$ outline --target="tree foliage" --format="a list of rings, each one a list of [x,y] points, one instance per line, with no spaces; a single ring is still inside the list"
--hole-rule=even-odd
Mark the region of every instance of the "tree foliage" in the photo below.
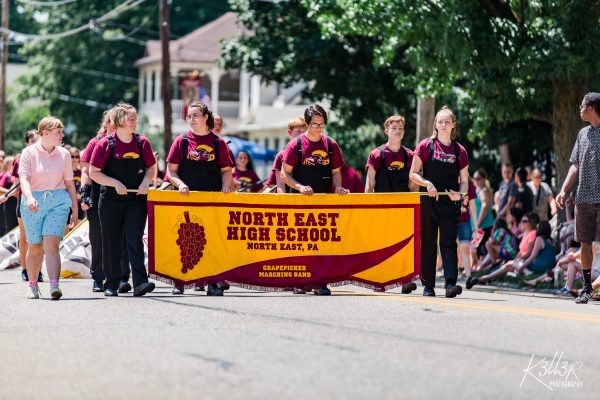
[[[19,52],[25,57],[32,72],[22,82],[26,88],[20,95],[20,99],[40,98],[51,112],[76,129],[66,138],[72,142],[81,145],[95,132],[106,105],[114,104],[122,100],[137,105],[138,81],[138,72],[133,63],[144,55],[146,40],[158,39],[158,24],[159,16],[158,1],[145,1],[136,8],[123,13],[117,18],[78,34],[60,39],[27,43]],[[87,24],[90,19],[96,18],[112,10],[121,2],[113,0],[101,1],[79,0],[69,4],[43,9],[44,18],[38,18],[36,29],[23,26],[22,31],[28,33],[56,33]],[[225,0],[178,0],[171,3],[171,26],[172,38],[177,38],[186,34],[221,15],[230,8]],[[33,15],[36,11],[35,5],[23,5],[23,15]]]

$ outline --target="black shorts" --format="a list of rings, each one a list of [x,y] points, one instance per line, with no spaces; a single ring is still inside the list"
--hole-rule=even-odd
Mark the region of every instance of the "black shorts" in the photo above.
[[[583,203],[579,204],[576,204],[575,211],[575,240],[581,243],[591,243],[594,241],[600,241],[600,204],[592,204]]]

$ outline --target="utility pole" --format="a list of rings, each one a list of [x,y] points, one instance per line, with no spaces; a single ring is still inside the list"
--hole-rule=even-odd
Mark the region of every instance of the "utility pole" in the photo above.
[[[9,15],[9,0],[2,0],[2,27],[3,29],[1,37],[1,66],[0,89],[0,149],[5,150],[6,126],[6,75],[8,58],[9,54],[8,43]]]
[[[159,0],[160,6],[160,36],[162,52],[162,82],[161,86],[163,105],[164,127],[164,135],[163,139],[164,153],[165,157],[169,152],[172,140],[172,113],[170,89],[170,59],[169,38],[170,34],[169,21],[169,5],[168,0]]]

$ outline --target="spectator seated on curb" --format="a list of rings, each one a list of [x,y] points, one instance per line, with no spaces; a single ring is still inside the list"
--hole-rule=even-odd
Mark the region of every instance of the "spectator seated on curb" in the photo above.
[[[495,264],[502,261],[511,261],[518,253],[517,248],[518,244],[516,239],[507,226],[506,220],[500,218],[495,221],[492,236],[486,244],[487,254],[480,264],[479,271],[487,271]],[[469,287],[469,282],[467,282],[467,287]]]
[[[518,275],[528,275],[536,273],[544,273],[553,267],[555,263],[555,248],[550,239],[551,232],[551,228],[549,223],[545,221],[539,224],[533,249],[529,257],[523,262],[518,265],[510,264],[506,263],[499,269],[490,274],[482,276],[478,278],[473,278],[467,285],[467,289],[475,285],[488,282],[498,278],[504,276],[509,272],[514,272]]]
[[[569,297],[577,297],[578,293],[574,286],[576,278],[582,276],[582,269],[580,256],[582,251],[579,248],[577,251],[571,252],[560,261],[571,260],[555,268],[563,268],[566,264],[567,272],[567,277],[565,286],[556,292],[555,295]],[[596,292],[600,287],[600,242],[594,240],[592,247],[593,254],[592,267],[592,279],[594,279],[592,287]],[[597,300],[600,299],[599,293],[595,293],[593,298]]]

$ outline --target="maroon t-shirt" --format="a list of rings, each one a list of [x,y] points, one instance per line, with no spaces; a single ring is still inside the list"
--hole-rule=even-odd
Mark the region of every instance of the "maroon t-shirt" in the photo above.
[[[191,130],[186,133],[188,141],[187,155],[186,156],[188,160],[197,161],[211,161],[215,159],[215,148],[214,150],[215,139],[219,139],[219,164],[220,168],[230,167],[233,164],[229,154],[229,149],[225,141],[220,137],[211,132],[204,136],[195,135]],[[178,134],[172,145],[167,158],[167,163],[177,164],[181,164],[183,157],[183,149],[182,136]]]
[[[456,161],[455,147],[453,142],[447,147],[438,140],[434,140],[434,153],[432,159],[449,164],[454,164]],[[417,146],[414,152],[415,155],[419,156],[423,164],[425,164],[430,161],[429,148],[430,139],[428,138],[421,141]],[[469,165],[468,153],[462,145],[458,144],[460,154],[459,157],[459,170],[461,170]]]
[[[393,152],[386,144],[384,148],[386,168],[389,170],[397,170],[405,168],[411,169],[412,160],[414,155],[412,150],[406,148],[407,160],[404,159],[404,152],[401,148],[398,152]],[[372,168],[376,171],[381,168],[381,154],[379,146],[370,153],[366,165],[366,169]]]
[[[135,135],[129,143],[125,143],[118,139],[117,134],[113,134],[114,142],[115,146],[113,155],[115,159],[136,159],[140,157],[138,144]],[[96,144],[91,157],[90,164],[99,169],[103,170],[110,155],[110,147],[108,138],[104,137]],[[142,157],[146,168],[152,167],[156,162],[150,142],[145,136],[140,136],[142,147]]]
[[[280,173],[282,167],[285,150],[281,150],[276,156],[271,170],[270,171],[269,176],[266,182],[266,185],[276,185],[277,181],[276,180],[276,174]]]
[[[286,147],[283,162],[293,167],[297,166],[301,163],[304,165],[317,165],[326,166],[331,163],[333,170],[337,169],[344,165],[343,157],[340,148],[334,139],[330,139],[332,142],[333,160],[329,159],[327,137],[326,135],[322,135],[321,139],[316,142],[309,140],[306,134],[301,135],[302,155],[302,160],[298,160],[297,149],[297,139],[292,139]]]
[[[11,176],[15,178],[19,178],[18,172],[19,168],[19,160],[16,160],[14,163],[13,168],[11,174]]]
[[[260,181],[258,175],[253,171],[249,170],[241,171],[235,168],[232,173],[235,184],[238,189],[242,187],[252,185]],[[249,189],[250,192],[258,192],[262,189],[262,185],[257,185]]]
[[[231,168],[235,168],[236,164],[235,161],[235,157],[231,149],[227,146],[229,158],[230,158],[231,162],[230,164]]]
[[[364,185],[360,177],[355,170],[345,164],[341,169],[342,185],[345,189],[347,189],[352,193],[364,193]]]
[[[11,187],[14,182],[14,178],[12,175],[12,170],[11,173],[7,172],[1,174],[0,179],[0,186],[7,189]]]
[[[89,142],[81,156],[81,162],[88,163],[90,163],[93,152],[93,151],[99,140],[97,136],[94,136]]]
[[[73,173],[73,179],[76,190],[77,190],[78,193],[81,186],[81,179],[82,171],[79,169],[75,170],[74,168]]]
[[[459,223],[464,223],[469,222],[470,218],[470,216],[469,207],[468,202],[466,208],[464,205],[461,200],[461,214],[459,219]],[[469,180],[468,193],[467,197],[468,197],[469,202],[477,197],[476,189],[474,185],[471,180]]]

